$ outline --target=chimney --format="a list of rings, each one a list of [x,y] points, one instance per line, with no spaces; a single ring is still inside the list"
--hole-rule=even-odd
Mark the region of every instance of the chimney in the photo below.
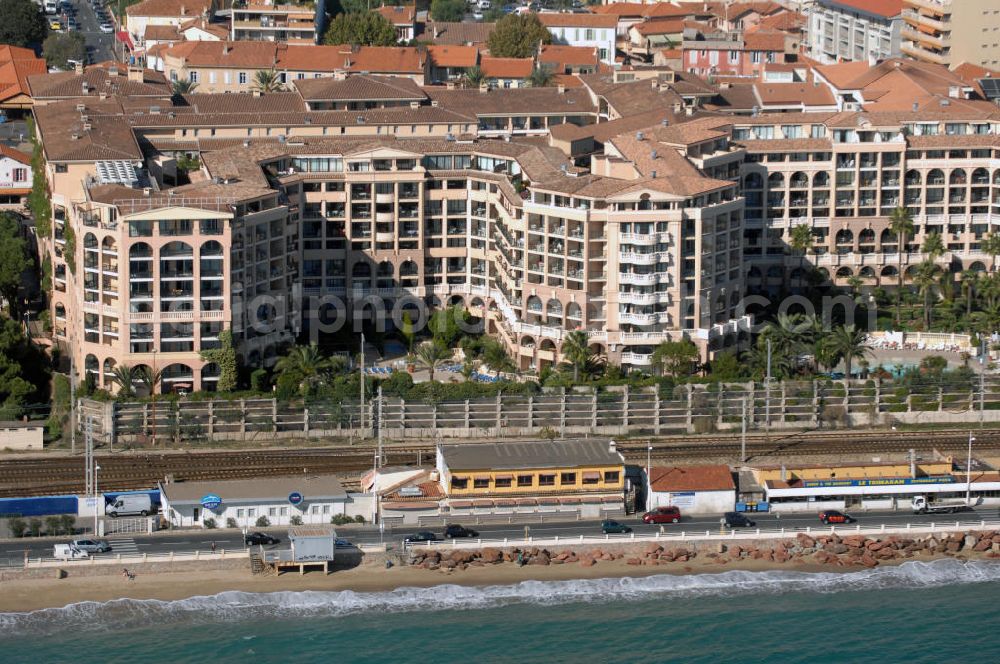
[[[436,41],[438,39],[440,32],[439,28],[435,23],[433,30],[433,37]]]
[[[82,62],[77,62],[75,65],[74,70],[77,76],[78,75],[82,75],[84,72],[84,66]]]
[[[954,85],[949,86],[948,97],[956,99],[960,97],[960,89],[958,85]]]
[[[455,87],[455,82],[451,80],[447,81],[446,82],[446,89],[450,90],[454,90],[456,86]]]
[[[117,77],[119,73],[118,67],[116,65],[112,65],[108,70],[108,75],[111,77]]]
[[[419,108],[420,103],[417,101],[411,101],[410,104],[410,108],[414,110]]]
[[[559,95],[565,94],[566,90],[566,88],[565,84],[561,84],[557,85],[557,91]]]
[[[128,69],[128,80],[134,82],[138,82],[140,83],[144,81],[143,71],[142,67],[130,66]]]
[[[484,94],[488,93],[489,89],[488,85],[484,82],[480,84],[479,89],[480,94]]]
[[[185,16],[187,12],[187,10],[186,6],[182,4],[180,8],[180,14],[181,16]]]
[[[231,48],[229,43],[228,41],[222,43],[222,55],[226,55],[230,52]]]

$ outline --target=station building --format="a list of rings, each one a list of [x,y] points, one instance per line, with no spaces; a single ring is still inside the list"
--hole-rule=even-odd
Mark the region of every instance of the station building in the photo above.
[[[255,528],[259,518],[265,517],[271,526],[290,525],[292,518],[299,517],[302,524],[329,524],[333,516],[343,514],[353,517],[359,514],[369,521],[372,513],[372,498],[363,494],[348,494],[334,475],[303,475],[283,477],[268,477],[240,480],[181,482],[159,483],[162,500],[162,515],[175,527],[206,526],[207,519],[214,519],[216,527]]]
[[[818,511],[826,509],[869,510],[897,509],[909,510],[913,496],[928,495],[932,502],[940,499],[964,497],[968,489],[973,500],[981,500],[982,505],[1000,505],[1000,472],[975,470],[968,476],[963,468],[957,471],[951,457],[940,460],[909,462],[860,462],[835,465],[760,466],[752,469],[752,473],[772,511]]]
[[[646,509],[650,510],[665,506],[674,506],[679,508],[683,514],[718,514],[733,510],[736,499],[736,488],[730,468],[726,465],[698,465],[686,466],[654,467],[650,469],[647,485]]]

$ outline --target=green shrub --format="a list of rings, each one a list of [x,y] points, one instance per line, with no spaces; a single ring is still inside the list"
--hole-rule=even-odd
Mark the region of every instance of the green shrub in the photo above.
[[[237,528],[238,526],[236,519],[232,517],[228,517],[226,521],[226,527],[229,528]]]
[[[42,523],[41,519],[35,518],[31,518],[28,523],[28,528],[32,536],[37,537],[41,535],[42,529]]]
[[[331,517],[331,524],[336,525],[343,525],[351,523],[355,523],[353,519],[345,514],[336,514]]]
[[[60,517],[62,521],[62,526],[64,533],[71,535],[76,533],[76,516],[71,514],[65,514]]]
[[[290,525],[295,526],[301,526],[303,523],[301,516],[295,515],[290,518]]]
[[[8,518],[8,527],[13,537],[18,538],[24,537],[28,529],[28,524],[22,519],[14,517],[16,518]]]
[[[267,370],[260,368],[253,370],[250,376],[250,386],[252,391],[259,392],[267,392],[270,388],[270,383]]]
[[[255,524],[256,528],[265,528],[271,525],[269,520],[266,516],[262,515],[263,516],[258,517]]]
[[[354,521],[357,523],[362,524],[366,523],[366,521],[365,517],[359,514],[354,517]]]
[[[217,523],[214,518],[207,518],[203,520],[203,524],[206,529],[216,529]]]
[[[61,518],[58,516],[47,516],[45,519],[45,530],[48,535],[59,535],[63,534],[63,527]]]

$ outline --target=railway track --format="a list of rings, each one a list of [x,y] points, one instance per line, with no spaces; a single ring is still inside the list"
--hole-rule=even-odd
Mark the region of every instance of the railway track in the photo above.
[[[114,456],[98,455],[98,486],[105,491],[147,488],[169,475],[178,481],[244,479],[263,476],[308,473],[331,473],[339,476],[347,488],[358,488],[359,475],[372,467],[375,449],[373,443],[346,448],[318,448],[188,452],[132,452]],[[757,434],[747,435],[746,448],[748,459],[780,456],[789,458],[812,455],[864,455],[907,452],[911,448],[923,454],[936,449],[944,452],[964,449],[968,439],[968,430],[918,432],[822,432]],[[54,456],[0,460],[0,497],[80,493],[83,489],[84,463],[83,457]],[[671,437],[622,440],[616,444],[628,462],[645,463],[648,447],[653,446],[651,457],[659,462],[677,462],[709,458],[738,459],[741,448],[740,435],[717,435],[704,437]],[[386,462],[391,465],[429,462],[433,459],[434,441],[423,443],[388,444],[385,448]],[[1000,449],[1000,428],[975,431],[977,450]]]

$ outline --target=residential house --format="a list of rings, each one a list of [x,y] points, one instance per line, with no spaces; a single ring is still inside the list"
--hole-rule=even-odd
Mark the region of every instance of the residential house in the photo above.
[[[20,207],[31,190],[32,180],[31,157],[29,155],[0,143],[0,208],[15,206]]]
[[[534,62],[532,58],[497,58],[486,56],[480,56],[480,70],[489,85],[501,88],[519,88],[526,85],[525,81],[530,77],[534,67]]]
[[[415,38],[416,25],[416,4],[402,6],[385,6],[379,7],[376,11],[390,22],[395,27],[397,34],[397,40],[401,43],[407,43],[411,41]]]
[[[646,489],[646,510],[653,510],[660,507],[670,506],[679,508],[682,515],[715,515],[735,510],[736,488],[729,465],[696,465],[694,466],[674,466],[668,467],[656,466],[650,469]]]
[[[460,80],[470,68],[478,66],[479,58],[479,49],[474,46],[431,45],[426,47],[427,56],[429,63],[429,83],[441,83]]]
[[[542,24],[548,28],[555,44],[596,48],[600,60],[608,64],[614,64],[616,51],[616,34],[618,22],[616,16],[592,14],[542,13],[537,15]]]
[[[6,45],[0,45],[0,110],[6,111],[30,109],[32,105],[32,101],[27,83],[27,78],[33,75],[47,73],[47,66],[45,60],[37,57],[32,49],[23,48]]]
[[[793,35],[781,31],[749,30],[740,35],[717,31],[705,31],[686,28],[682,49],[684,70],[703,76],[716,74],[757,77],[767,64],[793,62],[798,58],[799,44]]]
[[[423,42],[439,45],[485,45],[496,24],[489,22],[437,22],[429,21],[423,24],[418,25],[418,31],[417,38]]]
[[[172,26],[177,29],[183,24],[193,19],[210,17],[217,6],[216,0],[144,0],[125,8],[125,28],[135,44],[144,43],[146,26]]]
[[[338,75],[334,77],[308,78],[292,81],[293,87],[301,96],[310,110],[362,110],[379,109],[418,105],[422,104],[427,98],[421,87],[411,79],[403,77],[388,77],[353,74],[348,76]]]
[[[637,57],[647,62],[653,61],[656,53],[663,50],[671,50],[680,46],[684,37],[684,21],[680,19],[660,19],[652,21],[648,21],[632,25],[628,33],[628,40],[625,46],[626,51],[630,57]]]
[[[597,47],[582,47],[551,44],[549,45],[542,45],[537,56],[537,66],[543,67],[556,74],[588,74],[595,73],[598,69],[600,61]]]

